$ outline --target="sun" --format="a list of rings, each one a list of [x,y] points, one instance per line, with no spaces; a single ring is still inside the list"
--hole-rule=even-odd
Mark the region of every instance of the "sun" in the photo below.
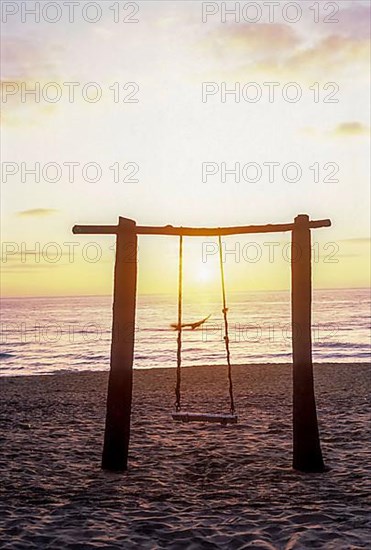
[[[209,267],[205,266],[201,266],[197,271],[196,274],[196,278],[198,282],[202,282],[206,283],[211,281],[215,278],[215,274],[213,272]]]

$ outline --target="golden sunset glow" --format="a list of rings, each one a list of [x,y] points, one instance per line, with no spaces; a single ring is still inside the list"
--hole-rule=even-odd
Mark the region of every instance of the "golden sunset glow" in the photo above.
[[[223,24],[216,16],[203,23],[198,2],[150,2],[141,4],[141,25],[125,25],[125,50],[136,53],[124,57],[122,29],[108,20],[89,26],[84,21],[68,27],[68,35],[44,22],[27,25],[27,31],[10,19],[3,32],[3,84],[7,100],[3,104],[3,152],[2,221],[2,290],[4,295],[104,294],[111,293],[114,238],[73,236],[71,230],[74,223],[116,224],[119,215],[134,219],[141,225],[167,225],[222,226],[291,221],[298,213],[308,213],[313,219],[332,218],[332,228],[315,233],[319,248],[314,274],[318,287],[344,287],[367,286],[369,278],[369,208],[369,94],[367,83],[370,63],[366,21],[369,8],[364,2],[342,2],[340,25],[317,25],[314,35],[304,19],[294,25],[283,21],[253,25]],[[269,235],[259,242],[262,254],[257,262],[230,254],[225,258],[227,279],[233,290],[288,288],[289,283],[285,250],[277,248],[274,263],[269,260],[267,241],[285,243],[286,235]],[[139,291],[147,293],[172,291],[176,284],[176,238],[145,237],[139,243]],[[186,242],[189,250],[189,286],[217,285],[218,274],[210,264],[216,257],[212,255],[203,263],[201,242]],[[263,96],[259,103],[221,99],[223,81],[229,89],[251,82],[259,83]],[[50,81],[59,84],[63,97],[57,102],[22,100],[21,86],[31,89],[36,81],[43,91]],[[97,82],[103,95],[98,102],[87,102],[81,93],[85,83]],[[292,161],[300,165],[303,177],[294,184],[283,177],[284,166]],[[283,99],[285,84],[295,81],[303,96],[296,104]],[[248,163],[257,163],[263,172],[258,182],[245,181],[242,169]],[[75,100],[69,103],[66,82],[76,82]],[[217,173],[204,179],[203,164],[217,165]],[[266,163],[278,163],[274,182],[270,182]],[[269,102],[267,82],[277,82],[274,102]],[[229,171],[240,165],[239,176],[222,176],[222,162]],[[139,102],[123,103],[122,93],[135,96]],[[242,246],[247,241],[228,239],[228,247]],[[94,244],[86,250],[87,243],[97,243],[101,248],[94,263]],[[212,83],[210,96],[203,97],[204,82]],[[329,243],[335,243],[334,255],[327,259],[331,252]],[[42,32],[42,44],[34,38]],[[99,169],[99,181],[93,181]],[[327,96],[335,103],[325,103]]]
[[[205,283],[210,281],[214,279],[216,274],[206,267],[201,267],[197,273],[196,275],[196,279],[201,282]]]

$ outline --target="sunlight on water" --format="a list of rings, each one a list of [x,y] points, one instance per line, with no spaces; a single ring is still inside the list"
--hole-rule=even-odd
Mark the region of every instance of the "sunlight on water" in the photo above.
[[[74,297],[68,298],[2,299],[2,342],[0,375],[45,374],[63,370],[100,370],[109,368],[109,360],[111,333],[111,297]],[[284,292],[261,292],[229,293],[229,316],[232,363],[283,363],[291,360],[290,295]],[[367,290],[323,290],[314,292],[313,307],[313,353],[315,362],[358,362],[367,361],[369,357],[368,339],[370,298]],[[170,324],[175,322],[177,317],[177,305],[175,296],[154,295],[138,297],[136,331],[135,368],[174,367],[176,363],[176,332],[170,329]],[[199,330],[183,332],[183,362],[185,366],[211,364],[223,364],[225,358],[223,325],[220,298],[210,294],[199,294],[196,299],[184,301],[184,322],[195,322],[211,314],[209,321]]]

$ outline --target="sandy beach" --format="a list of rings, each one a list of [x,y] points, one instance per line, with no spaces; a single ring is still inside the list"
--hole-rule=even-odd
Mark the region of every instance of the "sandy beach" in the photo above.
[[[234,367],[235,392],[239,416],[239,425],[226,427],[212,424],[176,424],[171,419],[175,370],[165,369],[135,371],[130,467],[127,474],[110,474],[100,471],[108,372],[1,378],[1,525],[0,544],[2,548],[46,548],[59,549],[108,548],[137,549],[259,548],[292,550],[301,548],[354,549],[370,547],[369,513],[368,502],[371,465],[368,440],[370,370],[366,364],[323,364],[315,367],[317,402],[323,454],[329,470],[323,474],[302,474],[291,470],[291,370],[289,365],[252,365]],[[225,367],[196,367],[183,370],[185,409],[213,411],[228,410]]]

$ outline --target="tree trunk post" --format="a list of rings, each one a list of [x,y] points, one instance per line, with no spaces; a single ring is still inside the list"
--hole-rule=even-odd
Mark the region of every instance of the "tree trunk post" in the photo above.
[[[314,389],[312,357],[311,320],[311,237],[309,225],[309,217],[305,215],[300,215],[295,218],[295,224],[292,233],[291,269],[292,273],[292,335],[293,357],[293,468],[305,472],[324,472],[324,466],[320,444]]]
[[[102,468],[111,471],[125,471],[127,467],[130,432],[130,425],[132,394],[134,344],[135,336],[136,287],[137,275],[137,244],[136,225],[135,221],[120,217],[116,242],[116,254],[114,278],[113,320],[112,331],[111,358],[108,388],[106,420],[103,452],[102,459]]]

